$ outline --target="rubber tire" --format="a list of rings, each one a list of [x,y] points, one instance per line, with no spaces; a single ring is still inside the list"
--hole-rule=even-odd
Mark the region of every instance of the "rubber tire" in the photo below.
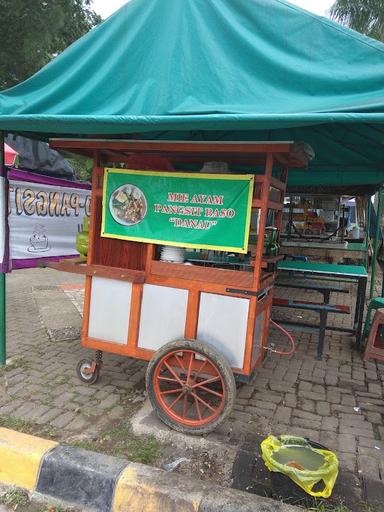
[[[79,379],[83,382],[87,384],[91,385],[97,382],[99,378],[100,374],[100,368],[97,364],[95,370],[92,374],[90,374],[89,378],[85,378],[81,372],[81,367],[85,364],[89,364],[90,367],[92,365],[92,361],[88,359],[83,359],[78,362],[76,369],[76,372]]]
[[[236,384],[232,370],[225,358],[217,352],[215,348],[208,344],[195,340],[182,339],[167,343],[157,351],[155,353],[149,363],[146,373],[146,387],[148,396],[153,407],[161,421],[171,428],[184,434],[197,435],[204,435],[216,429],[218,425],[222,423],[232,411],[235,402],[236,394]],[[167,415],[159,404],[156,397],[153,386],[153,377],[156,367],[164,356],[168,353],[178,349],[193,350],[200,353],[212,361],[220,372],[223,379],[226,390],[226,400],[223,408],[220,414],[210,423],[203,426],[197,427],[188,426],[180,424]]]

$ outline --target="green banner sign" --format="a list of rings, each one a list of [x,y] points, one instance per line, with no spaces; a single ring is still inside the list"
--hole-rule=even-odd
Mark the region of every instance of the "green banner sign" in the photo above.
[[[106,237],[166,245],[210,249],[246,253],[248,249],[248,239],[253,189],[253,175],[208,174],[140,171],[111,169],[105,169],[103,196],[103,205],[102,236]]]

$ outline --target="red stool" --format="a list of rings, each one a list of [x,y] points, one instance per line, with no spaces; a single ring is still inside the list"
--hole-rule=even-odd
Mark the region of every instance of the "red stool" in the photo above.
[[[364,355],[364,360],[375,359],[384,361],[384,339],[382,335],[384,323],[384,309],[378,309],[375,314],[370,330]]]

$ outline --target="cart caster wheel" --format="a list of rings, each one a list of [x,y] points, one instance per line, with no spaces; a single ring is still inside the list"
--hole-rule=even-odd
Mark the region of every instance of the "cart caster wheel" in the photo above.
[[[155,353],[148,366],[146,376],[146,382],[147,392],[152,405],[160,419],[167,425],[173,429],[187,434],[200,435],[213,431],[230,413],[234,404],[236,392],[236,383],[231,369],[225,358],[209,345],[198,341],[186,340],[181,340],[166,344]]]
[[[78,376],[81,381],[88,384],[92,384],[96,383],[99,378],[100,373],[100,369],[99,365],[94,361],[84,359],[79,361],[76,371]]]

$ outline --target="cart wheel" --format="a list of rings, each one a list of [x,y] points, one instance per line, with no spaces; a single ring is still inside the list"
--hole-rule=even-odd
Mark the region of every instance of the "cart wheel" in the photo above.
[[[225,358],[209,345],[198,341],[186,340],[178,340],[165,345],[155,353],[148,366],[146,374],[146,385],[149,398],[160,419],[171,428],[189,434],[205,434],[215,429],[230,413],[234,404],[236,389],[235,380],[231,369]]]
[[[99,378],[100,370],[100,366],[94,361],[87,359],[83,359],[79,361],[76,369],[79,379],[83,382],[88,384],[92,384],[96,383]]]

